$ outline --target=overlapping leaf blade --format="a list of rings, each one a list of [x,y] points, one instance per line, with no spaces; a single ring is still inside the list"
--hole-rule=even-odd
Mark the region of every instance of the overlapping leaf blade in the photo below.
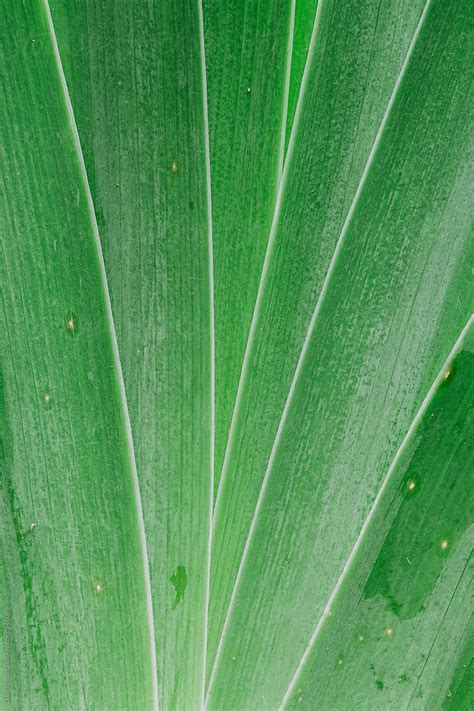
[[[283,159],[286,120],[287,78],[291,56],[291,3],[286,0],[267,0],[258,3],[248,0],[232,3],[223,3],[219,0],[203,0],[210,132],[215,289],[216,367],[216,422],[215,493],[219,481],[236,392],[272,218]]]
[[[0,497],[1,701],[2,708],[153,708],[155,695],[155,666],[145,558],[136,490],[136,474],[130,445],[101,257],[76,144],[55,57],[45,6],[28,0],[22,3],[8,1],[3,8],[8,31],[1,33],[1,62],[5,70],[2,77],[0,158],[2,166],[1,258]]]
[[[468,130],[471,114],[470,85],[469,3],[459,3],[448,16],[439,2],[428,4],[414,50],[351,219],[339,249],[313,331],[309,332],[306,354],[300,364],[268,467],[256,467],[251,453],[240,466],[238,483],[232,492],[240,517],[229,516],[235,531],[257,471],[266,475],[230,606],[210,695],[209,708],[278,707],[294,672],[355,541],[395,451],[448,352],[468,318],[471,304],[467,261],[471,217],[466,200],[472,175],[472,150]],[[285,337],[281,320],[261,349],[266,359],[278,336]],[[274,303],[282,282],[269,272],[267,303]],[[228,535],[222,542],[223,559],[229,561],[235,547]],[[268,417],[270,396],[258,409],[262,424]],[[254,422],[255,409],[241,411],[242,421]],[[268,383],[275,369],[265,375]],[[253,372],[250,379],[263,377]]]
[[[423,412],[444,374],[439,369],[470,313],[467,186],[472,183],[470,7],[466,0],[447,6],[439,0],[287,1],[227,4],[210,0],[168,0],[52,2],[53,26],[46,0],[7,2],[7,35],[2,40],[2,63],[12,66],[3,85],[2,158],[2,325],[0,370],[1,566],[0,685],[4,703],[30,708],[157,708],[159,690],[161,708],[191,711],[204,705],[213,465],[218,481],[223,466],[214,530],[207,709],[348,708],[470,708],[472,637],[468,623],[470,586],[468,473],[467,408],[472,402],[472,337],[450,369],[427,414]],[[116,323],[138,462],[137,475],[114,331]],[[112,316],[100,246],[99,230],[111,292]],[[74,104],[68,106],[61,60]],[[211,221],[214,225],[215,289],[212,256]],[[85,156],[85,168],[75,128],[75,116]],[[289,152],[279,193],[282,164]]]
[[[211,620],[208,658],[214,660],[224,619],[275,435],[310,320],[338,239],[421,13],[424,2],[403,2],[401,8],[388,1],[346,3],[325,0],[319,6],[298,124],[294,129],[293,144],[283,176],[281,192],[253,323],[227,450],[221,490],[216,507],[211,586]]]
[[[474,502],[472,494],[473,451],[474,341],[471,336],[443,375],[432,403],[411,436],[391,477],[328,617],[295,683],[287,708],[314,708],[314,699],[325,709],[345,708],[350,697],[357,708],[439,708],[458,692],[457,708],[468,708],[469,702],[456,679],[459,668],[461,680],[466,674],[468,666],[467,654],[472,650],[472,631],[469,627],[472,611],[472,517]]]
[[[285,145],[287,150],[293,124],[302,80],[310,46],[311,38],[318,4],[318,0],[295,0],[294,26],[291,59],[291,68],[290,73]]]
[[[207,610],[208,546],[211,507],[212,365],[211,264],[210,260],[205,101],[200,5],[198,1],[108,2],[76,2],[57,0],[52,11],[89,174],[101,234],[134,437],[149,551],[155,620],[160,701],[163,708],[198,708],[203,694]]]

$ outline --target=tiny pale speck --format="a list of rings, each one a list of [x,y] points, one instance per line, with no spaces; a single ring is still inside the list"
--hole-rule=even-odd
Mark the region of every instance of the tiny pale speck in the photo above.
[[[104,590],[104,583],[100,580],[96,580],[93,585],[94,591],[97,594],[101,594]]]

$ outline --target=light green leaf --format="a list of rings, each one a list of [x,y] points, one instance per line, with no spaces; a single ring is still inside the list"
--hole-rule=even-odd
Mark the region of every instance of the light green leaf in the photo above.
[[[443,374],[433,401],[405,444],[395,468],[391,471],[371,520],[322,624],[318,630],[288,694],[287,709],[314,709],[314,698],[325,709],[345,709],[349,697],[357,708],[424,709],[439,708],[457,692],[456,674],[465,675],[468,664],[466,654],[472,646],[472,631],[468,627],[472,613],[472,523],[473,503],[472,489],[474,418],[474,341],[471,337]]]
[[[290,156],[280,215],[257,314],[245,388],[238,412],[239,428],[235,430],[235,469],[228,470],[216,521],[214,575],[220,574],[211,599],[218,630],[226,614],[209,697],[209,708],[277,708],[352,548],[393,457],[420,404],[470,314],[471,295],[467,284],[470,216],[467,201],[473,155],[468,130],[472,116],[470,88],[469,2],[457,3],[450,14],[435,0],[427,4],[351,210],[342,231],[322,290],[320,249],[330,246],[314,228],[322,224],[310,219],[302,235],[294,182],[297,169],[304,170],[296,152]],[[321,13],[320,32],[326,27]]]
[[[40,709],[153,707],[156,694],[153,634],[149,581],[141,511],[125,400],[99,242],[73,124],[59,70],[45,6],[31,0],[21,3],[9,1],[3,6],[5,27],[0,48],[3,78],[1,95],[1,238],[0,487],[0,604],[1,608],[0,675],[2,708]]]
[[[204,0],[205,41],[209,107],[215,286],[216,378],[216,424],[215,491],[219,480],[238,382],[274,210],[284,151],[288,76],[290,67],[291,3],[287,0],[247,1],[224,3],[220,0]]]
[[[160,704],[163,708],[198,708],[203,694],[205,657],[210,516],[212,496],[211,465],[212,334],[209,202],[202,22],[198,0],[157,0],[133,3],[56,0],[52,10],[89,176],[102,239],[134,438],[148,544],[155,620]]]

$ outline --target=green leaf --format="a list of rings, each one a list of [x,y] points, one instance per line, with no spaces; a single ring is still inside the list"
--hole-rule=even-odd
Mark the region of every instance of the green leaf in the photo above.
[[[472,615],[470,621],[471,625],[467,632],[467,640],[461,653],[458,657],[458,661],[455,669],[451,674],[451,682],[442,706],[443,709],[462,711],[468,711],[472,705],[474,682],[474,636],[472,626]]]
[[[285,145],[285,152],[287,150],[295,115],[302,80],[310,46],[311,39],[318,2],[318,0],[294,0],[295,8],[291,63],[289,86],[288,104]]]
[[[384,0],[380,7],[372,1],[341,3],[330,0],[318,4],[311,50],[307,63],[296,123],[288,156],[239,385],[215,515],[215,531],[212,558],[211,607],[212,613],[209,644],[209,660],[214,660],[228,605],[272,445],[311,316],[347,215],[422,10],[422,2],[403,2],[401,9]]]
[[[211,467],[212,409],[212,336],[209,202],[202,22],[198,0],[156,0],[136,3],[57,0],[52,10],[94,198],[102,240],[133,431],[148,544],[155,620],[160,704],[163,708],[198,708],[203,693],[206,634],[209,538],[212,495]]]
[[[471,333],[471,343],[467,342],[445,372],[431,404],[406,443],[381,495],[374,513],[332,604],[314,638],[289,694],[287,708],[314,708],[314,698],[326,709],[345,708],[350,697],[357,708],[441,708],[443,701],[449,702],[457,690],[456,675],[464,676],[468,665],[467,651],[472,650],[472,630],[468,629],[472,607],[472,497],[469,493],[474,467],[473,437],[474,433],[474,340]]]
[[[1,705],[25,709],[110,708],[153,707],[155,695],[155,667],[150,592],[142,518],[125,400],[99,242],[84,171],[44,4],[31,1],[19,3],[12,0],[3,5],[7,31],[2,33],[0,52],[4,71],[2,84],[0,161],[2,165],[1,259],[0,506]]]
[[[1,212],[0,427],[0,706],[37,709],[138,709],[233,711],[284,709],[472,708],[472,580],[470,476],[474,353],[471,274],[472,100],[471,4],[466,0],[243,0],[230,4],[215,0],[50,0],[7,0],[0,50],[5,75],[0,94]]]
[[[247,707],[277,708],[369,511],[389,465],[420,404],[470,314],[471,299],[467,283],[470,217],[466,198],[471,180],[469,126],[472,115],[470,88],[469,3],[461,1],[449,15],[436,0],[426,5],[347,219],[340,233],[321,234],[335,222],[319,222],[331,203],[322,192],[322,208],[299,201],[296,187],[305,176],[305,195],[314,196],[322,188],[313,163],[313,186],[303,160],[305,113],[311,103],[301,109],[298,143],[288,160],[280,210],[254,324],[254,339],[249,351],[229,465],[217,512],[214,540],[212,608],[214,616],[212,643],[220,639],[209,699],[209,708]],[[338,38],[327,35],[330,3],[322,5],[316,48],[332,52]],[[383,37],[395,23],[387,2],[384,24],[378,14],[377,26]],[[318,58],[315,97],[322,89],[323,56]],[[350,17],[336,24],[351,37]],[[324,167],[327,183],[334,172],[329,162]],[[329,76],[337,75],[337,63],[331,58]],[[314,123],[314,108],[306,117]]]
[[[284,151],[288,75],[290,67],[291,4],[288,0],[224,3],[220,0],[203,0],[209,111],[215,286],[216,384],[216,438],[215,477],[217,490],[236,393],[275,204]]]

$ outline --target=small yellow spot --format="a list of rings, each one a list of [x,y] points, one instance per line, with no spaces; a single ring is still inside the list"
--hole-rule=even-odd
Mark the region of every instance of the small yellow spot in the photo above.
[[[338,665],[342,665],[343,664],[343,660],[341,659],[338,660]]]
[[[67,327],[70,331],[74,331],[74,326],[75,328],[74,321],[71,317],[67,322]]]
[[[29,531],[32,532],[37,528],[37,524],[36,522],[32,522],[29,527]]]
[[[249,85],[246,90],[246,93],[249,94],[251,93],[251,88]]]
[[[440,546],[442,550],[446,550],[448,546],[448,541],[449,540],[445,539],[441,541]]]
[[[448,380],[452,374],[452,367],[448,367],[444,372],[442,376],[443,380]]]
[[[173,160],[171,164],[170,169],[173,174],[176,174],[178,170],[177,160]]]
[[[385,631],[386,636],[388,637],[392,637],[393,633],[393,629],[389,627]]]
[[[45,404],[49,404],[51,402],[52,398],[52,397],[49,393],[45,393],[43,396],[43,400]]]
[[[414,481],[409,481],[407,485],[407,487],[409,491],[413,491],[415,489],[415,485],[416,486]]]
[[[364,641],[364,637],[363,635],[359,635],[358,637],[358,641],[360,642]]]

